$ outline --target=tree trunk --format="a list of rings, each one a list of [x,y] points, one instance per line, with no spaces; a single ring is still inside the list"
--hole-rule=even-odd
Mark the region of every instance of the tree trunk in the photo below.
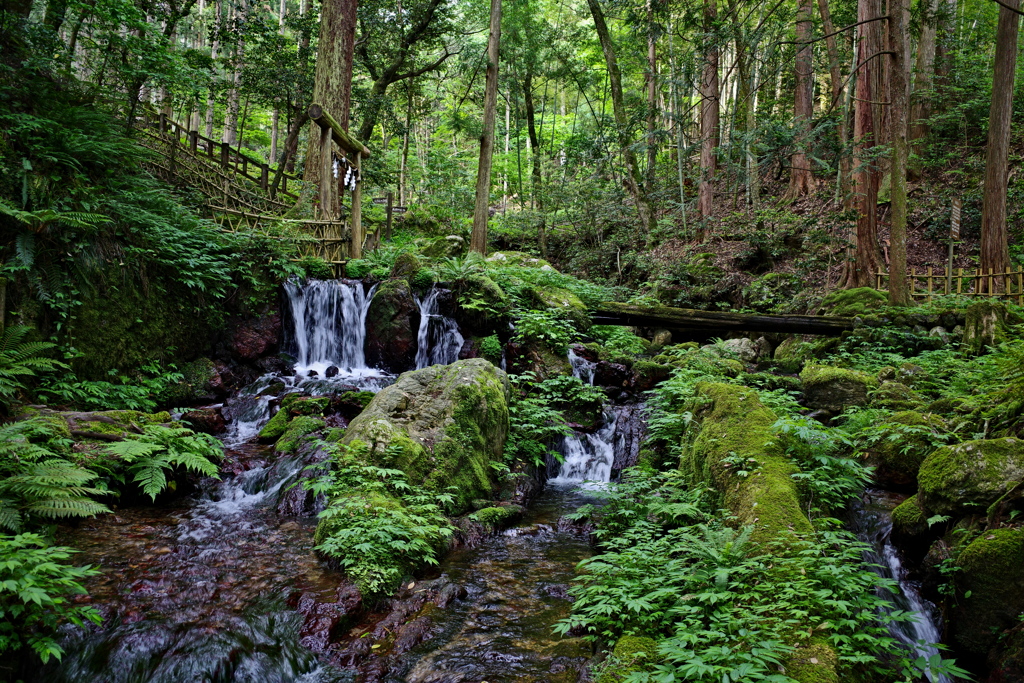
[[[909,139],[912,143],[913,160],[909,164],[914,177],[920,176],[920,157],[922,150],[920,140],[928,135],[929,129],[926,119],[930,116],[936,48],[936,0],[921,0],[921,29],[918,43],[912,102],[909,117],[910,126]]]
[[[408,171],[408,158],[412,128],[413,98],[413,82],[410,78],[407,85],[407,108],[405,120],[405,130],[403,139],[399,173],[399,205],[404,207],[406,199],[406,191]]]
[[[486,254],[491,182],[491,173],[493,157],[495,120],[498,84],[498,69],[501,23],[501,0],[490,0],[490,27],[487,48],[487,60],[482,134],[480,140],[480,151],[476,183],[475,204],[470,244],[470,250],[482,255]]]
[[[989,118],[989,129],[984,183],[981,230],[981,254],[980,265],[983,272],[1002,273],[1009,264],[1006,211],[1008,172],[1008,152],[1011,132],[1012,102],[1017,51],[1019,15],[1013,10],[1000,6],[997,30],[992,95]],[[1020,0],[1001,0],[1015,10],[1020,7]],[[1001,292],[1003,283],[998,278],[993,289]],[[980,289],[987,289],[988,282],[982,278]]]
[[[648,108],[647,117],[647,157],[646,180],[646,192],[649,196],[654,190],[656,174],[656,162],[658,148],[656,142],[658,107],[657,60],[654,17],[652,5],[652,0],[647,0],[648,40],[648,71],[646,75]]]
[[[890,134],[892,157],[890,173],[891,193],[890,261],[889,272],[889,304],[895,306],[908,306],[912,303],[907,280],[907,180],[906,174],[908,151],[907,131],[908,111],[908,25],[909,13],[908,0],[889,0],[889,44],[893,52],[891,66],[891,101]]]
[[[704,0],[704,31],[707,44],[705,48],[705,61],[701,81],[701,90],[700,126],[701,138],[700,167],[700,181],[698,191],[698,214],[701,219],[709,217],[713,209],[713,181],[716,169],[716,150],[718,145],[719,127],[719,78],[718,69],[719,53],[712,34],[717,17],[717,0]],[[706,229],[702,223],[698,229],[697,240],[703,242],[706,237]]]
[[[796,38],[798,46],[794,64],[795,78],[794,109],[795,150],[791,158],[790,183],[785,198],[790,201],[812,193],[815,188],[815,181],[807,152],[810,142],[811,125],[813,117],[813,56],[811,39],[813,39],[813,0],[798,0],[796,19]]]
[[[324,0],[321,5],[320,25],[312,101],[318,104],[338,122],[344,130],[348,131],[350,115],[350,101],[356,22],[357,0]],[[317,163],[320,156],[319,135],[310,135],[306,156],[305,172],[303,178],[314,198],[318,198],[322,163]]]
[[[240,39],[236,45],[232,62],[233,73],[231,86],[228,93],[228,99],[222,138],[222,142],[233,146],[238,138],[238,120],[240,104],[240,98],[242,63],[244,59],[245,45],[244,39]],[[235,19],[243,19],[247,13],[247,8],[245,0],[241,1],[234,13]]]
[[[849,126],[848,113],[843,102],[845,91],[839,52],[835,34],[835,28],[831,18],[828,0],[817,0],[818,7],[822,22],[822,29],[826,35],[825,41],[829,64],[831,92],[831,108],[839,107],[841,114],[837,133],[840,147],[840,155],[837,185],[837,196],[845,198],[848,193],[847,187],[850,176],[850,159],[846,151],[849,135]]]
[[[879,51],[881,44],[877,20],[858,26],[859,36],[857,51],[859,69],[856,80],[856,96],[854,108],[854,160],[853,175],[855,202],[857,216],[853,262],[849,263],[846,275],[846,287],[873,286],[881,258],[877,236],[877,199],[880,176],[873,149],[877,143],[877,121],[874,100],[884,94],[875,90],[879,57],[866,59]],[[858,0],[858,22],[879,17],[879,0]]]
[[[628,116],[625,108],[620,71],[615,50],[606,21],[598,0],[588,0],[588,4],[602,48],[608,73],[610,90],[619,146],[626,168],[625,184],[636,205],[644,232],[648,233],[653,221],[653,211],[642,188],[642,179],[636,157],[631,145],[628,124]]]

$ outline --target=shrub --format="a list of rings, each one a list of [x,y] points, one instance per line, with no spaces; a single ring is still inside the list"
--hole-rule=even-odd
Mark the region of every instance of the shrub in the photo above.
[[[220,442],[212,436],[181,428],[171,428],[160,425],[147,425],[141,435],[131,436],[124,441],[112,444],[105,449],[108,454],[116,456],[134,483],[138,484],[144,493],[154,500],[168,486],[167,473],[178,466],[204,476],[217,477],[218,468],[215,462],[224,456]],[[124,476],[116,473],[117,480],[124,482]]]

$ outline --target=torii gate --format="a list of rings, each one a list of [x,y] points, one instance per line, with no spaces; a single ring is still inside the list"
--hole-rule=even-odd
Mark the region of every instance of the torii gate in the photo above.
[[[335,221],[340,215],[342,193],[348,188],[352,192],[350,226],[351,230],[350,259],[362,258],[362,249],[365,238],[361,222],[361,180],[362,159],[370,156],[370,150],[346,131],[321,105],[313,103],[307,110],[310,120],[319,126],[320,173],[319,205],[316,209],[316,217],[322,220]],[[336,160],[343,163],[336,179],[334,175],[334,164]],[[335,157],[332,142],[343,152],[345,156]],[[355,178],[346,177],[354,171]],[[349,160],[354,156],[354,164]],[[340,234],[335,236],[340,239]]]

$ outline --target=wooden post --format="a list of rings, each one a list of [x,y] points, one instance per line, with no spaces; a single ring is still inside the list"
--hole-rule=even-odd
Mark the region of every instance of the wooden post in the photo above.
[[[386,215],[386,224],[385,237],[386,241],[390,243],[392,239],[393,201],[393,192],[389,191],[387,194]]]
[[[198,131],[190,131],[188,135],[189,137],[189,147],[190,151],[194,156],[197,152],[198,144]]]
[[[963,268],[957,268],[957,285],[956,287],[957,291],[957,295],[962,295]]]
[[[933,267],[929,266],[927,270],[927,297],[929,301],[934,297],[932,297],[933,291]]]
[[[351,226],[352,240],[351,257],[355,259],[362,259],[362,249],[364,237],[361,221],[361,190],[362,186],[361,171],[361,162],[362,154],[355,154],[355,163],[357,174],[357,181],[354,189],[352,193],[352,211]]]
[[[329,127],[320,126],[320,143],[321,167],[319,200],[320,204],[318,217],[322,220],[331,220],[333,203],[331,189],[333,185],[331,134]]]
[[[158,131],[161,135],[167,132],[167,118],[165,113],[161,112],[158,117]]]
[[[263,191],[267,191],[269,187],[269,166],[265,163],[261,163],[260,166],[261,171],[260,180],[260,186]]]
[[[988,294],[991,296],[995,296],[994,285],[993,268],[989,266],[988,271]]]
[[[227,170],[229,165],[229,161],[230,149],[229,144],[222,142],[220,145],[220,154],[221,158],[220,161],[222,169]]]

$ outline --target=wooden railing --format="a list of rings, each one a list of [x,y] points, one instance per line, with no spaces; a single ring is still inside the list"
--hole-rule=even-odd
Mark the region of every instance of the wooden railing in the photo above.
[[[329,262],[336,267],[342,266],[350,257],[352,238],[350,226],[344,221],[320,220],[275,219],[271,222],[287,225],[298,229],[298,234],[291,236],[283,236],[270,230],[270,219],[264,215],[235,210],[227,207],[211,206],[215,219],[224,231],[236,232],[242,229],[274,239],[293,242],[297,245],[299,257],[313,256]]]
[[[930,299],[937,295],[953,294],[962,296],[999,297],[1016,299],[1018,305],[1024,305],[1024,269],[1012,270],[1006,267],[1005,272],[999,273],[989,269],[985,272],[980,269],[969,269],[957,268],[950,271],[945,268],[928,267],[923,269],[908,268],[908,279],[912,297]],[[880,273],[876,274],[876,289],[885,290],[888,286],[888,273]]]
[[[297,175],[271,169],[270,165],[263,161],[223,142],[213,140],[169,119],[164,113],[156,114],[143,109],[135,124],[146,131],[157,134],[166,142],[195,156],[203,156],[226,172],[240,176],[250,181],[274,200],[279,194],[297,200],[298,195],[289,190],[289,181],[296,190],[300,179]],[[275,184],[278,174],[281,179]]]

